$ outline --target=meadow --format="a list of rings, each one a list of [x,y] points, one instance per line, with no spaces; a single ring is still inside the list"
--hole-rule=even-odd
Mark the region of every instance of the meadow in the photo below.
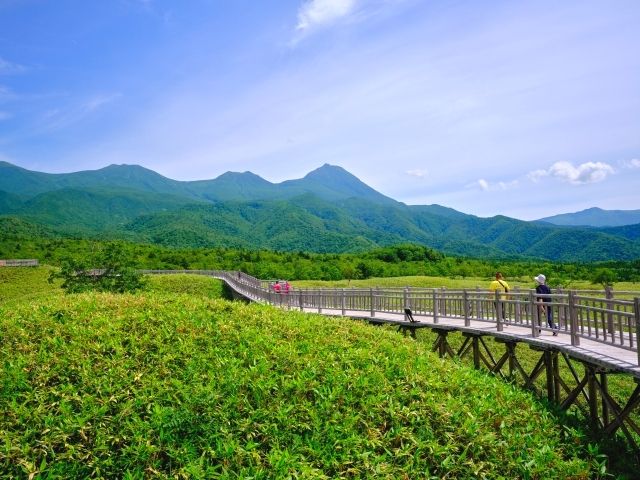
[[[56,285],[32,283],[37,292],[27,291],[28,277],[43,278],[38,268],[10,274],[12,280],[24,282],[22,289],[0,303],[0,435],[0,475],[4,478],[554,478],[595,478],[603,475],[604,459],[582,430],[562,422],[530,393],[466,366],[438,359],[425,342],[415,342],[387,329],[378,329],[350,320],[329,318],[224,300],[221,282],[193,275],[149,277],[147,290],[136,294],[91,293],[64,295]],[[3,286],[7,284],[7,270],[1,270]]]

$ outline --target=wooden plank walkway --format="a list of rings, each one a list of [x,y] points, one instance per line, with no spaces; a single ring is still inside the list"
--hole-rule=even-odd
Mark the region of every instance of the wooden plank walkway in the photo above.
[[[572,345],[570,333],[560,329],[557,336],[553,336],[551,328],[542,327],[540,335],[534,337],[531,326],[504,322],[502,331],[498,331],[496,321],[470,319],[467,327],[464,318],[452,318],[440,316],[434,321],[434,316],[413,314],[415,322],[406,321],[404,313],[375,312],[374,316],[360,310],[344,310],[332,308],[303,306],[302,310],[309,313],[320,313],[324,315],[356,319],[378,324],[387,323],[408,329],[431,328],[445,328],[466,333],[489,335],[497,339],[522,342],[542,348],[552,347],[579,360],[583,360],[615,372],[626,373],[640,380],[640,368],[637,351],[610,344],[600,342],[581,337],[579,346]],[[252,289],[243,288],[243,284],[231,281],[229,285],[244,297],[256,302],[271,303]],[[289,309],[300,308],[293,302],[289,300],[285,302],[273,302],[274,305]]]
[[[239,295],[251,301],[271,304],[284,308],[299,309],[302,301],[302,310],[306,312],[363,320],[372,323],[387,323],[408,329],[430,328],[435,329],[448,329],[470,334],[478,334],[489,335],[500,340],[524,342],[533,346],[543,348],[552,347],[576,359],[589,362],[615,372],[626,373],[640,380],[640,363],[637,345],[630,348],[614,343],[593,340],[587,335],[580,335],[579,345],[573,345],[568,329],[560,329],[558,335],[554,336],[548,327],[541,327],[542,334],[538,336],[533,335],[531,324],[511,323],[503,323],[504,330],[500,331],[494,318],[477,319],[472,317],[468,319],[469,325],[465,325],[465,319],[461,317],[448,317],[439,313],[436,321],[432,315],[412,313],[417,322],[407,322],[403,313],[373,311],[373,317],[369,311],[344,309],[340,308],[328,308],[317,304],[309,305],[300,291],[289,294],[274,294],[264,287],[266,282],[255,278],[241,272],[215,271],[182,271],[143,271],[143,273],[186,273],[208,275],[222,280]],[[330,293],[336,289],[325,289]]]

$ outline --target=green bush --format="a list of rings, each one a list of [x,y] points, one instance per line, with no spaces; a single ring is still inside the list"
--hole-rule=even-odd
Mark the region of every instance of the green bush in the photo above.
[[[97,291],[118,293],[131,292],[144,288],[143,276],[135,269],[133,260],[124,247],[117,243],[108,243],[92,255],[81,258],[68,258],[63,261],[60,270],[51,273],[50,280],[52,282],[59,278],[62,279],[62,288],[68,293],[79,293],[93,290]]]
[[[0,477],[85,478],[447,478],[587,478],[598,475],[591,462],[597,451],[587,452],[581,437],[557,425],[552,416],[527,393],[472,369],[440,360],[423,345],[389,331],[354,322],[188,295],[149,293],[119,295],[89,293],[51,298],[38,304],[24,304],[0,310]]]

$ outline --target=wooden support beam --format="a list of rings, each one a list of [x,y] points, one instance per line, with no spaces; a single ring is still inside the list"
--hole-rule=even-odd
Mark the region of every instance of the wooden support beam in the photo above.
[[[637,451],[638,447],[633,437],[626,427],[625,422],[636,434],[640,436],[640,427],[630,418],[630,414],[640,403],[640,384],[639,382],[634,391],[627,402],[624,408],[621,408],[619,404],[609,395],[607,391],[603,391],[603,401],[605,401],[615,416],[614,420],[606,425],[603,431],[604,434],[609,436],[614,434],[618,429],[622,427],[628,440],[634,445]]]
[[[434,328],[432,329],[437,335],[437,337],[432,348],[432,351],[437,351],[440,357],[440,358],[444,358],[448,353],[451,357],[455,357],[456,355],[449,343],[447,337],[451,329]]]
[[[499,338],[495,338],[497,343],[503,343],[505,346],[505,352],[502,356],[498,361],[492,370],[493,373],[500,373],[502,376],[501,369],[508,360],[509,370],[508,376],[512,377],[516,368],[516,364],[518,364],[515,351],[518,342]]]
[[[404,337],[405,336],[407,335],[407,331],[409,331],[411,337],[415,339],[417,338],[416,335],[416,328],[412,326],[406,325],[401,325],[398,327],[398,331],[403,333]]]

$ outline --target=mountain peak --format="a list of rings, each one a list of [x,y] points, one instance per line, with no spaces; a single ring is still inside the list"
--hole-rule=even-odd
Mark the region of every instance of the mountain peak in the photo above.
[[[310,192],[326,200],[336,201],[351,198],[358,198],[365,199],[380,204],[398,203],[396,201],[383,195],[367,185],[345,169],[341,167],[325,163],[324,165],[310,172],[301,179],[284,181],[281,185],[299,194],[305,192]]]
[[[318,168],[310,172],[304,177],[305,179],[316,178],[326,178],[347,177],[359,181],[356,177],[340,166],[336,166],[326,163]]]

